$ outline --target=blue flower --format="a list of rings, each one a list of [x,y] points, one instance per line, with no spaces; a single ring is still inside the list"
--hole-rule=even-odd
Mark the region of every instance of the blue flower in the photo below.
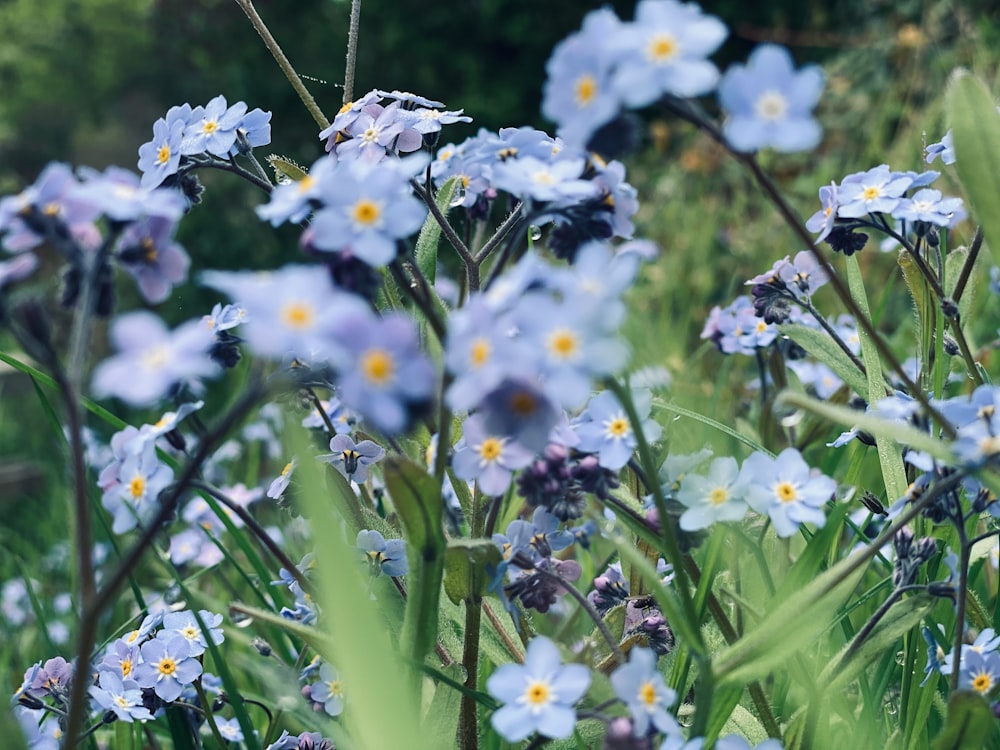
[[[576,713],[573,706],[586,692],[591,682],[591,673],[585,666],[577,664],[563,665],[558,647],[545,636],[536,636],[527,647],[524,664],[503,664],[487,679],[487,691],[505,704],[492,714],[491,725],[507,742],[518,742],[536,731],[544,736],[558,739],[570,737],[576,723]]]
[[[456,476],[460,479],[478,482],[481,491],[487,496],[502,496],[509,487],[513,471],[523,468],[533,461],[534,452],[511,440],[508,436],[491,434],[486,430],[483,418],[477,414],[468,418],[463,427],[463,436],[455,446],[453,464]]]
[[[111,325],[110,337],[118,353],[106,359],[94,369],[92,387],[98,396],[115,396],[135,406],[150,405],[166,395],[173,385],[184,380],[215,375],[220,370],[208,355],[212,342],[212,334],[198,321],[190,321],[169,332],[165,325],[155,314],[144,310],[119,315]]]
[[[236,718],[228,719],[223,719],[215,718],[216,725],[222,738],[228,742],[242,742],[244,738],[243,732],[238,720]]]
[[[267,491],[266,496],[273,499],[280,499],[289,486],[295,466],[295,460],[294,458],[285,465],[280,473],[270,484]]]
[[[559,125],[559,136],[569,145],[583,148],[596,130],[614,118],[621,104],[620,98],[611,85],[612,68],[615,57],[607,42],[622,23],[608,7],[592,11],[585,16],[582,29],[568,37],[556,46],[546,66],[547,78],[543,89],[542,114]]]
[[[169,612],[164,615],[163,622],[163,629],[157,633],[157,638],[163,640],[169,640],[178,635],[186,639],[189,649],[189,656],[196,657],[204,653],[207,647],[207,640],[192,611],[186,610],[179,612]],[[213,613],[206,610],[199,610],[199,615],[208,631],[214,645],[220,645],[224,640],[223,630],[219,627],[223,619],[221,614]]]
[[[944,164],[949,165],[955,163],[956,159],[952,137],[952,131],[950,128],[940,142],[929,144],[926,148],[926,163],[931,164],[940,156]]]
[[[1000,653],[994,650],[982,652],[971,648],[963,654],[960,667],[959,680],[959,688],[972,690],[984,696],[989,696],[1000,682]]]
[[[707,477],[692,473],[688,473],[683,476],[676,499],[688,509],[680,517],[680,527],[686,531],[694,531],[705,528],[719,521],[740,521],[745,515],[748,507],[745,498],[747,489],[745,479],[741,476],[736,460],[731,457],[719,457],[712,461]]]
[[[629,662],[621,665],[611,674],[610,681],[617,697],[626,703],[634,721],[634,737],[643,737],[647,735],[651,723],[658,731],[665,733],[676,732],[681,728],[668,710],[676,701],[677,693],[666,686],[663,676],[656,670],[657,656],[652,650],[640,647],[633,647],[629,655]]]
[[[537,452],[544,450],[549,441],[549,434],[558,421],[560,412],[547,394],[536,384],[522,378],[507,378],[482,398],[478,411],[483,417],[486,430],[491,433],[508,436],[530,449]]]
[[[308,362],[343,359],[344,355],[338,348],[332,334],[335,324],[349,316],[369,314],[367,306],[357,297],[336,288],[325,270],[318,266],[290,265],[271,272],[239,272],[205,271],[200,276],[201,283],[224,292],[244,309],[247,322],[241,333],[250,349],[260,356],[277,359],[289,354]]]
[[[420,347],[416,329],[412,320],[403,314],[391,314],[379,319],[368,313],[338,322],[337,341],[345,348],[345,359],[336,365],[340,376],[339,392],[344,401],[378,429],[388,434],[397,434],[406,428],[416,411],[428,405],[434,396],[435,378],[434,369]]]
[[[864,172],[853,173],[842,180],[839,191],[837,215],[843,218],[862,218],[871,213],[891,213],[901,201],[905,193],[915,182],[912,174],[890,172],[889,166],[884,164]]]
[[[114,221],[123,222],[133,221],[145,216],[158,216],[178,221],[187,207],[186,200],[178,190],[163,188],[146,188],[140,184],[140,177],[128,170],[111,165],[103,173],[91,168],[81,167],[79,171],[82,182],[73,192],[75,198],[87,203],[92,209]]]
[[[641,0],[636,7],[634,21],[623,25],[608,44],[623,53],[613,76],[613,84],[619,96],[631,107],[644,107],[662,96],[693,97],[707,93],[715,87],[719,77],[718,69],[706,58],[720,46],[728,34],[726,27],[717,17],[704,14],[696,3],[682,3],[675,0]]]
[[[99,686],[91,686],[88,691],[100,707],[107,710],[114,712],[118,719],[130,723],[137,719],[143,721],[150,720],[154,718],[148,709],[143,704],[142,692],[138,683],[131,679],[123,679],[117,674],[110,671],[100,673]]]
[[[183,248],[172,239],[177,225],[174,220],[154,215],[131,224],[122,235],[118,243],[118,257],[123,267],[136,279],[140,292],[146,301],[159,304],[168,298],[173,286],[181,283],[186,279],[190,260]]]
[[[819,99],[824,83],[823,72],[814,64],[796,72],[789,54],[783,47],[769,44],[757,47],[749,57],[746,65],[732,65],[721,79],[718,92],[720,104],[726,115],[723,131],[727,141],[736,151],[749,152],[768,147],[787,152],[807,150],[817,146],[821,137],[821,129],[811,114]]]
[[[217,156],[227,156],[237,140],[237,130],[247,110],[247,104],[241,101],[229,107],[224,96],[220,95],[211,100],[205,107],[198,107],[193,110],[189,118],[181,147],[182,153],[190,155],[207,152]]]
[[[324,662],[320,669],[320,680],[311,686],[310,699],[323,705],[323,710],[331,717],[339,716],[344,710],[344,695],[343,684],[338,671],[329,664]]]
[[[140,649],[143,661],[135,670],[135,678],[141,687],[153,689],[157,696],[168,703],[177,699],[185,687],[193,682],[203,672],[201,662],[190,656],[188,642],[183,636],[175,636],[168,641],[155,639],[143,643]]]
[[[428,210],[412,193],[409,183],[414,163],[386,162],[370,165],[353,161],[339,164],[330,179],[336,181],[336,189],[323,193],[323,207],[313,216],[311,244],[321,251],[350,250],[351,254],[374,268],[385,266],[397,256],[397,241],[411,235],[421,228]]]
[[[616,471],[624,467],[632,456],[638,442],[626,412],[613,393],[603,390],[591,399],[585,410],[574,424],[575,433],[579,436],[578,450],[598,454],[599,466]],[[646,419],[652,404],[652,394],[648,391],[638,391],[632,396],[640,419],[644,419],[642,426],[645,437],[651,442],[659,439],[660,427],[655,421]]]
[[[401,539],[394,539],[386,540],[379,531],[372,530],[360,530],[357,536],[356,545],[364,554],[374,575],[384,574],[391,577],[398,577],[406,574],[408,570],[405,541]]]
[[[153,139],[139,147],[138,169],[142,172],[141,186],[150,189],[157,187],[168,177],[178,172],[181,155],[181,144],[186,124],[183,120],[175,119],[171,122],[164,118],[160,118],[153,124]]]
[[[159,459],[153,442],[146,442],[140,452],[127,455],[121,463],[113,484],[108,476],[104,478],[109,481],[102,497],[102,504],[114,517],[112,529],[114,533],[120,534],[147,523],[155,516],[159,508],[157,501],[160,492],[172,482],[174,477],[173,470]]]
[[[834,226],[837,214],[838,202],[838,185],[833,181],[829,186],[819,188],[819,196],[822,208],[810,217],[806,223],[806,228],[812,232],[820,232],[815,239],[817,243],[823,241],[830,233]]]
[[[232,157],[239,153],[247,153],[256,147],[269,144],[271,140],[271,128],[270,124],[272,113],[256,108],[243,116],[236,128],[236,140],[229,153]]]
[[[798,451],[793,448],[787,448],[774,459],[762,452],[756,452],[746,459],[741,471],[741,480],[747,484],[747,504],[756,511],[769,516],[779,537],[788,537],[794,534],[802,523],[808,522],[822,528],[826,519],[823,507],[832,498],[837,486],[834,480],[821,474],[813,475]]]
[[[942,198],[942,193],[937,190],[925,188],[916,192],[911,198],[903,200],[890,214],[895,218],[901,220],[917,222],[924,222],[943,227],[952,227],[966,216],[962,199],[954,197],[950,198]]]
[[[331,438],[329,445],[332,453],[319,455],[317,458],[330,463],[344,476],[350,481],[362,484],[367,480],[369,466],[382,459],[385,455],[385,449],[370,440],[364,440],[356,444],[350,436],[345,434],[339,434]]]

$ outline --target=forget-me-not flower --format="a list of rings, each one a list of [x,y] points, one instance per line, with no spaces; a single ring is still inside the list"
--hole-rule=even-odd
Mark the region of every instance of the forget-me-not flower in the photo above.
[[[586,693],[591,681],[590,671],[584,665],[572,664],[564,665],[558,648],[550,639],[537,635],[528,645],[523,664],[503,664],[487,679],[487,691],[505,704],[491,715],[491,725],[507,742],[519,742],[534,732],[556,739],[570,737],[576,722],[576,713],[573,705]]]
[[[784,152],[808,150],[816,146],[821,139],[821,129],[811,114],[822,92],[824,78],[821,69],[814,65],[795,71],[790,54],[783,47],[768,44],[759,46],[752,52],[745,65],[733,65],[726,72],[719,84],[718,92],[720,104],[726,115],[723,132],[729,144],[738,151],[751,152],[768,146]]]
[[[756,452],[746,459],[741,471],[741,480],[747,484],[747,504],[755,511],[769,516],[779,537],[788,537],[794,534],[802,523],[812,523],[818,527],[825,525],[826,517],[823,507],[832,498],[837,486],[834,480],[821,474],[814,475],[798,451],[793,448],[787,448],[775,458],[761,452]]]

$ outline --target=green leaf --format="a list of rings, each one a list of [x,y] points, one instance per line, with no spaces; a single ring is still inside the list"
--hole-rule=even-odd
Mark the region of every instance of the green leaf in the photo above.
[[[890,440],[883,436],[876,435],[876,445],[888,498],[892,500],[902,497],[906,490],[907,484],[901,452]],[[861,342],[862,355],[867,372],[868,385],[867,389],[868,403],[873,406],[886,397],[886,387],[882,372],[882,367],[877,347],[873,339],[866,334],[863,328],[859,327],[858,331]],[[856,255],[846,258],[849,286],[853,297],[860,311],[868,320],[872,320],[859,264]]]
[[[435,278],[439,243],[443,228],[433,214],[429,214],[426,219],[419,233],[415,248],[415,255],[417,266],[429,282],[433,284]],[[435,198],[435,204],[443,216],[447,216],[451,201],[457,188],[457,183],[462,178],[457,176],[449,179],[440,189]]]
[[[479,601],[485,595],[491,577],[487,569],[497,567],[502,559],[501,552],[490,539],[455,539],[449,541],[445,556],[444,585],[447,596],[454,603]]]
[[[807,585],[794,592],[782,601],[771,602],[767,607],[767,613],[756,626],[734,644],[723,649],[716,657],[713,667],[718,684],[743,684],[764,677],[788,662],[791,656],[814,642],[816,638],[839,617],[838,611],[864,573],[865,567],[848,558],[821,574]]]
[[[1000,249],[1000,121],[993,98],[985,84],[978,78],[960,69],[950,79],[946,93],[946,108],[950,114],[956,158],[955,167],[976,220],[981,224],[987,246],[993,254],[995,263]]]
[[[421,696],[418,681],[405,678],[409,672],[419,673],[406,652],[400,653],[390,624],[380,602],[383,597],[372,600],[369,577],[359,560],[353,539],[345,540],[340,516],[331,511],[331,499],[335,508],[347,507],[355,498],[352,490],[335,481],[324,487],[319,461],[303,460],[296,471],[303,514],[310,519],[315,540],[315,579],[322,616],[318,625],[329,637],[329,647],[320,651],[341,674],[351,710],[344,713],[343,722],[357,747],[388,748],[398,747],[429,748],[433,746],[420,732],[419,708]],[[288,430],[290,453],[304,456],[314,452],[304,431],[293,426]],[[351,498],[330,498],[332,494],[351,492]],[[391,707],[392,721],[385,721],[387,707]]]
[[[982,696],[972,691],[961,690],[952,694],[949,700],[945,726],[934,742],[933,750],[980,750],[986,748],[995,720],[988,701]]]
[[[909,446],[917,450],[927,452],[933,457],[948,463],[954,462],[955,458],[949,450],[947,443],[904,423],[887,420],[849,408],[828,403],[800,393],[785,391],[778,395],[778,402],[801,408],[837,423],[850,427],[856,427],[890,443]]]
[[[408,578],[408,595],[401,639],[401,649],[415,664],[422,664],[426,656],[433,648],[438,630],[438,608],[442,581],[444,573],[446,543],[443,528],[443,503],[439,484],[419,465],[405,458],[393,456],[386,459],[384,473],[386,486],[400,517],[408,545],[409,571]]]
[[[274,172],[276,180],[280,183],[281,181],[286,179],[295,182],[299,182],[305,179],[308,171],[289,158],[271,154],[265,159]]]
[[[456,739],[463,692],[451,686],[463,687],[464,671],[461,664],[456,663],[436,671],[436,676],[448,678],[448,683],[438,683],[435,687],[433,696],[425,716],[423,731],[427,734],[433,746],[444,748],[453,746]]]
[[[858,394],[867,393],[867,382],[864,375],[830,336],[824,331],[797,324],[788,324],[779,326],[779,331],[790,338],[818,360],[828,366]]]
[[[875,663],[891,647],[895,653],[897,643],[906,633],[919,626],[922,621],[936,606],[938,599],[926,593],[920,593],[895,604],[863,642],[855,649],[851,651],[851,644],[846,645],[837,656],[833,658],[820,675],[818,683],[831,692],[837,692],[865,669]]]

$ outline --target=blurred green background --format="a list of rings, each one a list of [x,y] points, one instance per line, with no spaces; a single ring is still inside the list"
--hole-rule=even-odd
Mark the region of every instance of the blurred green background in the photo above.
[[[137,147],[151,137],[153,122],[175,103],[203,104],[218,94],[273,112],[271,150],[308,165],[322,153],[317,129],[233,0],[5,0],[0,3],[0,196],[19,191],[52,159],[102,168],[113,163],[135,169]],[[720,0],[702,5],[730,25],[731,37],[714,58],[722,69],[765,40],[788,44],[798,63],[820,62],[827,72],[828,88],[818,112],[826,137],[816,154],[762,157],[804,218],[817,209],[817,187],[886,161],[896,169],[921,169],[923,142],[939,141],[946,126],[941,101],[947,77],[956,65],[969,66],[994,83],[999,33],[990,1],[778,0],[761,3]],[[659,260],[645,269],[632,297],[634,315],[628,326],[637,364],[665,365],[676,376],[672,398],[731,425],[743,407],[739,385],[755,372],[750,360],[725,359],[697,337],[711,305],[729,303],[747,279],[801,248],[743,171],[702,135],[649,111],[643,148],[628,160],[629,174],[642,202],[637,235],[655,239],[662,251]],[[603,3],[572,0],[462,0],[446,3],[409,0],[364,0],[356,93],[376,88],[408,90],[465,110],[475,121],[465,129],[453,125],[444,138],[458,141],[478,129],[527,124],[548,128],[538,115],[545,63],[555,44],[580,25],[583,14]],[[0,462],[35,464],[41,474],[0,488],[0,581],[27,573],[38,576],[37,557],[66,530],[63,444],[26,378],[0,375]],[[262,196],[227,174],[205,174],[206,200],[182,222],[179,238],[192,257],[192,269],[273,267],[297,259],[296,230],[275,231],[252,215]],[[331,118],[340,105],[349,3],[344,0],[260,0],[256,7],[300,73],[328,82],[306,81],[320,105]],[[880,255],[872,242],[862,255],[882,327],[904,341],[911,315],[892,255]],[[51,655],[32,628],[13,634],[0,615],[0,673],[17,675],[33,660]],[[157,310],[171,322],[204,314],[190,285]],[[696,425],[670,436],[678,453],[715,441],[720,452],[733,448]],[[48,595],[66,589],[67,582],[54,575],[45,578]],[[124,305],[140,305],[127,279],[121,284]],[[631,18],[634,2],[612,2],[622,18]],[[995,334],[984,329],[976,344],[988,343]],[[937,187],[955,190],[947,174]],[[42,281],[55,292],[57,277]]]

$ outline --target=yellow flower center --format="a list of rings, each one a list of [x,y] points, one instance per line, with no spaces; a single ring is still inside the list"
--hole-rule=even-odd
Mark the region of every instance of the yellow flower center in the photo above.
[[[991,691],[994,681],[991,675],[987,672],[981,672],[976,674],[971,682],[971,686],[973,689],[981,694],[985,694]]]
[[[484,440],[479,448],[479,452],[483,460],[488,462],[492,462],[498,459],[502,452],[502,441],[491,437]]]
[[[597,95],[597,81],[591,74],[586,74],[577,79],[575,87],[575,100],[578,106],[585,107],[591,104]]]
[[[555,356],[561,359],[568,359],[574,356],[578,350],[578,342],[576,334],[572,331],[567,329],[560,329],[553,332],[549,338],[549,348]]]
[[[328,683],[328,687],[331,695],[338,696],[343,696],[343,686],[341,680],[333,680]]]
[[[117,706],[121,708],[127,708],[129,704],[124,697],[125,696],[117,695],[113,698]]]
[[[775,491],[777,496],[781,502],[786,503],[791,502],[797,499],[797,492],[795,487],[791,482],[783,481],[778,484]]]
[[[473,367],[478,368],[482,366],[488,362],[491,354],[491,347],[488,340],[481,338],[474,341],[470,350],[470,362]]]
[[[169,676],[173,675],[176,671],[177,667],[176,661],[170,656],[166,656],[158,663],[157,668],[162,675]]]
[[[194,625],[189,625],[184,628],[181,633],[186,639],[191,640],[197,640],[200,631]]]
[[[293,463],[289,461],[285,466],[281,472],[281,477],[286,477],[292,471],[293,467]]]
[[[316,184],[315,178],[309,175],[305,175],[302,179],[297,182],[298,191],[301,193],[307,192],[310,189]]]
[[[390,380],[394,372],[394,362],[390,353],[381,349],[371,349],[365,353],[361,360],[361,372],[370,381],[378,385],[383,385]]]
[[[709,501],[711,504],[716,506],[724,504],[728,499],[728,490],[722,487],[718,487],[711,490],[709,494]]]
[[[214,133],[218,130],[218,122],[215,120],[205,120],[202,126],[203,134],[210,135]]]
[[[289,302],[283,307],[281,317],[288,328],[300,330],[307,328],[312,324],[314,317],[313,309],[308,305],[298,302]]]
[[[540,707],[545,705],[549,702],[551,693],[550,687],[546,682],[540,681],[533,681],[527,687],[524,697],[527,703],[535,707]]]
[[[140,242],[143,249],[143,260],[151,265],[156,262],[158,258],[158,253],[156,247],[151,238],[146,237]]]
[[[357,223],[367,226],[375,225],[379,220],[381,215],[381,210],[379,204],[374,201],[367,199],[361,199],[355,205],[353,211],[353,217]]]
[[[655,687],[652,682],[645,682],[640,686],[639,693],[640,702],[648,706],[656,705],[657,699]]]
[[[132,664],[131,660],[126,658],[121,661],[120,665],[123,678],[128,677],[132,670]]]
[[[617,417],[610,421],[607,428],[609,435],[618,438],[624,437],[629,434],[629,422],[623,417]]]
[[[163,144],[158,150],[155,164],[160,165],[166,164],[171,158],[171,150],[168,144]]]
[[[353,101],[346,102],[339,110],[337,114],[343,114],[349,111],[352,107],[354,103]]]
[[[862,196],[865,201],[869,201],[873,200],[877,198],[881,195],[881,191],[879,187],[875,186],[865,187]]]
[[[648,55],[653,62],[662,64],[675,57],[678,51],[678,46],[674,37],[669,34],[657,34],[650,40],[648,48]]]
[[[145,491],[146,483],[145,479],[141,476],[136,476],[129,482],[129,491],[133,498],[137,499],[143,496]]]

